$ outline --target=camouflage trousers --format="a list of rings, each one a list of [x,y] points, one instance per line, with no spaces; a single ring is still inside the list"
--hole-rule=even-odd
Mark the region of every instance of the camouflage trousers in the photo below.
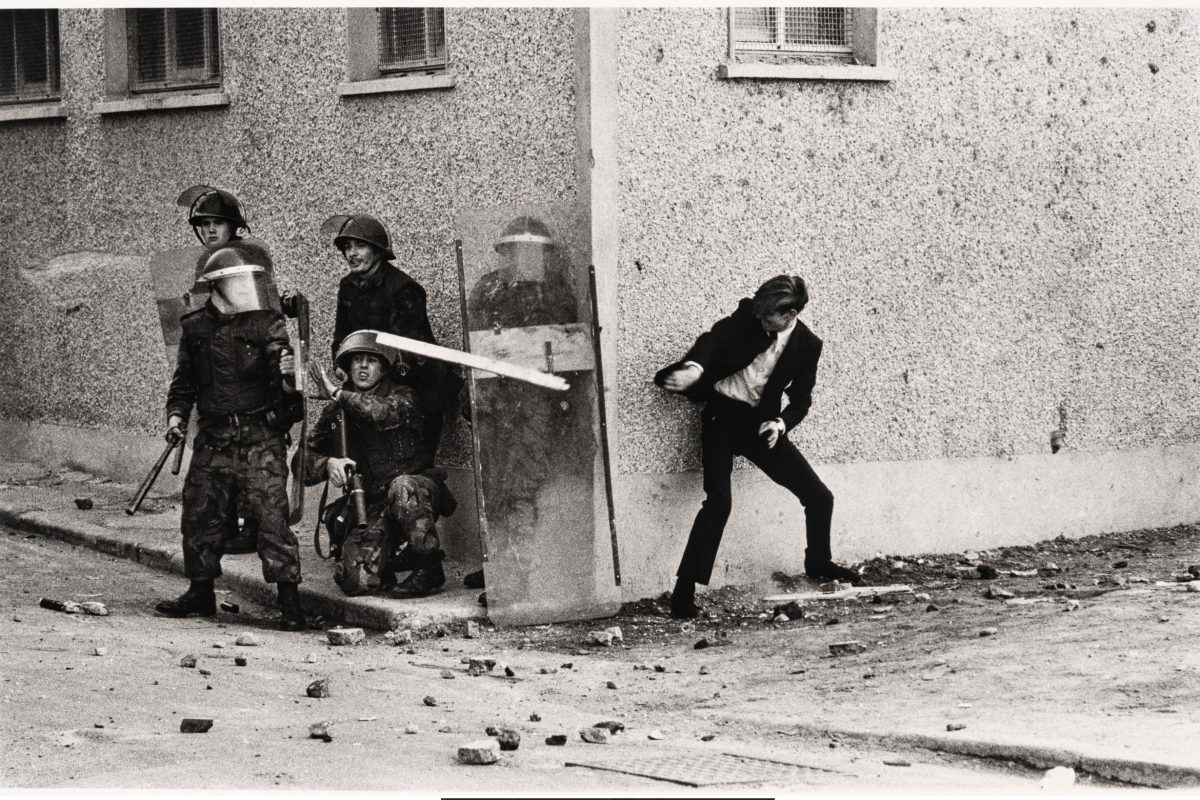
[[[439,503],[439,487],[436,481],[424,475],[399,475],[390,482],[384,496],[369,497],[367,504],[368,526],[350,532],[342,544],[340,557],[334,566],[334,580],[347,595],[356,595],[385,588],[395,582],[395,572],[404,569],[408,554],[415,556],[438,551],[440,543],[436,528]]]
[[[287,521],[289,511],[286,486],[288,471],[285,446],[281,438],[273,436],[260,442],[249,444],[234,443],[222,448],[216,448],[198,438],[183,490],[182,532],[185,573],[189,579],[213,579],[221,574],[220,562],[228,535],[235,530],[240,506],[260,521],[258,548],[264,579],[270,582],[300,582],[299,544]]]

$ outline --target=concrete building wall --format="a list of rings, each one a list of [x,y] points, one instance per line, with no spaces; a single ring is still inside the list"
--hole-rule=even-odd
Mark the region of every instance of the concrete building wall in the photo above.
[[[653,370],[679,357],[699,333],[772,274],[798,272],[810,283],[811,304],[801,317],[826,341],[812,411],[791,437],[838,492],[834,555],[857,556],[1135,526],[1200,516],[1200,499],[1192,492],[1182,507],[1169,499],[1183,481],[1194,484],[1200,425],[1199,273],[1200,51],[1196,11],[1151,9],[880,9],[879,49],[898,77],[890,83],[719,79],[716,66],[728,58],[725,9],[624,10],[620,33],[619,445],[626,540],[649,558],[667,559],[658,580],[668,580],[701,496],[697,470],[697,412],[651,385]],[[736,511],[717,565],[743,579],[799,566],[803,535],[796,502],[752,470],[737,475]],[[1065,427],[1080,491],[1048,460],[1050,432]],[[1146,448],[1179,467],[1167,477],[1144,469]],[[1084,488],[1095,479],[1109,488],[1105,504]],[[1117,513],[1136,497],[1143,514]],[[1173,462],[1170,448],[1182,448],[1190,457]],[[1046,508],[1063,505],[1072,522]]]

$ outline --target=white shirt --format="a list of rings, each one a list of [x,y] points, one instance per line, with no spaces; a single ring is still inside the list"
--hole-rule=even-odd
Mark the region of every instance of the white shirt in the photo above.
[[[730,375],[715,383],[714,390],[730,398],[744,402],[753,407],[757,407],[760,402],[763,390],[795,328],[796,320],[783,331],[778,332],[772,344],[743,369]]]

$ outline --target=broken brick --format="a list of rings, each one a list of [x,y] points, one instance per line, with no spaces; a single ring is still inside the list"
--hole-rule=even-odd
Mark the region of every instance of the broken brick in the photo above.
[[[80,498],[75,498],[74,503],[79,510],[90,510],[95,506],[91,497],[82,497]]]
[[[213,719],[189,718],[181,719],[180,730],[181,733],[206,733],[213,727]]]
[[[86,601],[80,604],[84,613],[97,616],[108,616],[109,612],[105,604],[97,601]]]
[[[611,681],[607,681],[606,684],[606,688],[613,690],[617,689],[617,685],[615,682]]]
[[[465,628],[465,638],[472,639],[477,637],[479,633],[479,626],[475,621],[467,620]]]
[[[518,749],[521,737],[518,731],[508,728],[503,728],[498,730],[496,737],[501,751],[514,751]]]
[[[490,739],[473,742],[459,747],[457,753],[459,763],[474,765],[485,765],[497,763],[499,756],[499,745],[495,740]]]
[[[234,660],[235,666],[242,667],[246,666],[248,662],[245,656],[235,656]]]
[[[832,655],[837,656],[862,653],[866,651],[866,647],[862,642],[855,640],[847,641],[829,644],[829,650]]]
[[[596,744],[607,744],[611,734],[606,728],[586,727],[579,730],[581,739],[586,742]]]
[[[389,631],[383,635],[384,641],[393,646],[410,645],[413,641],[413,632],[409,629],[397,630]]]
[[[594,645],[611,646],[614,638],[610,631],[591,631],[589,634],[589,643]]]
[[[311,724],[309,730],[309,738],[324,740],[327,743],[332,741],[333,737],[332,731],[333,721],[322,721]]]
[[[538,722],[542,721],[542,717],[535,712],[530,714],[529,721],[534,722]]]
[[[197,657],[194,655],[188,654],[181,657],[179,661],[179,666],[186,668],[195,668],[197,663]]]
[[[326,631],[329,644],[337,646],[357,645],[362,643],[366,640],[365,633],[362,628],[334,628]]]
[[[625,726],[623,722],[612,720],[608,720],[596,723],[591,727],[599,728],[603,728],[609,731],[610,733],[615,734],[625,730]]]
[[[566,744],[567,738],[566,734],[555,734],[545,738],[545,744],[552,746],[562,746]]]

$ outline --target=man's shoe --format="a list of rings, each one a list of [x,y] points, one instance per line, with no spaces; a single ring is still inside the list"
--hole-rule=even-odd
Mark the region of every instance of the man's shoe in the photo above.
[[[245,519],[244,523],[236,535],[226,540],[224,554],[241,554],[256,553],[258,548],[259,523],[257,519]]]
[[[190,615],[207,616],[212,616],[216,614],[216,601],[212,581],[199,581],[193,580],[186,592],[177,599],[160,601],[155,607],[158,612],[167,616],[177,618],[186,617]]]
[[[858,585],[862,585],[863,580],[859,573],[830,561],[818,563],[805,562],[805,573],[809,578],[822,583],[836,581]]]
[[[480,569],[465,575],[463,579],[463,583],[465,587],[473,589],[481,589],[485,587],[484,571]]]
[[[306,621],[301,602],[297,584],[293,582],[278,582],[278,589],[279,601],[282,614],[280,626],[281,630],[293,632],[304,630],[306,626]]]
[[[390,592],[393,597],[406,598],[425,597],[440,589],[445,584],[445,577],[441,562],[441,552],[435,552],[422,555],[419,566],[403,581]]]
[[[699,610],[694,601],[695,593],[695,583],[679,578],[671,595],[671,617],[675,619],[686,619],[698,617]]]

